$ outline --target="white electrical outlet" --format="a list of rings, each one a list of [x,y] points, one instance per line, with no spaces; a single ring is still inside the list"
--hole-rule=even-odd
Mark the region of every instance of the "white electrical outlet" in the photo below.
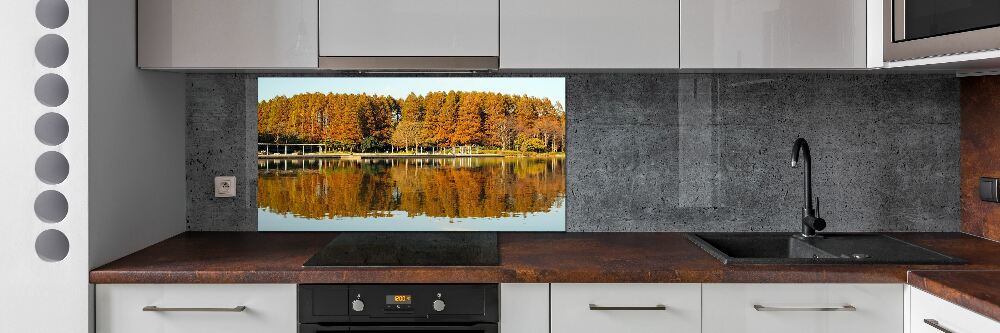
[[[215,197],[236,197],[236,177],[232,176],[220,176],[215,178]]]

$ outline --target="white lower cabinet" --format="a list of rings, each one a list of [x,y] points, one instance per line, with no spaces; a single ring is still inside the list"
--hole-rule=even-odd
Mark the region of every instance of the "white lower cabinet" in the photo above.
[[[588,332],[755,333],[1000,333],[1000,323],[917,289],[898,284],[643,284],[515,283],[500,285],[501,301],[500,333],[584,333]],[[296,286],[292,284],[104,284],[96,286],[96,333],[203,333],[230,332],[253,333],[293,333],[297,331],[297,311]]]
[[[910,310],[909,321],[910,333],[1000,333],[1000,323],[918,289],[910,287]]]
[[[623,332],[638,333],[651,332],[696,333],[701,331],[701,284],[551,284],[551,333],[610,332]]]
[[[860,333],[903,333],[905,285],[900,284],[703,284],[703,333],[833,333],[837,332]]]
[[[293,333],[297,331],[296,288],[295,284],[239,284],[213,285],[151,284],[102,284],[96,286],[96,332],[101,333],[201,333],[234,332],[247,333]]]
[[[549,283],[502,283],[500,287],[500,333],[549,333]]]

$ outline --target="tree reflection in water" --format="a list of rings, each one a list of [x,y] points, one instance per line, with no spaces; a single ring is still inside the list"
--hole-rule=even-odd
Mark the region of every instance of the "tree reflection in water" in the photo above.
[[[423,159],[409,158],[354,160],[322,159],[282,159],[258,161],[258,207],[273,213],[311,220],[329,220],[346,217],[378,218],[391,216],[393,211],[406,213],[408,217],[421,216],[455,218],[500,218],[521,216],[528,213],[546,212],[563,204],[565,197],[565,157],[531,157],[485,158],[471,158]]]

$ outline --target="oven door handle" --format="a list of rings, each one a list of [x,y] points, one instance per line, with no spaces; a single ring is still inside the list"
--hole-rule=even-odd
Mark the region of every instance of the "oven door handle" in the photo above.
[[[418,332],[457,331],[469,332],[496,333],[498,332],[498,328],[496,324],[482,324],[443,326],[417,326],[395,325],[387,326],[383,325],[377,326],[350,326],[349,331],[366,331],[389,332]]]
[[[299,324],[299,328],[298,333],[318,333],[341,332],[345,332],[349,331],[349,326],[324,326],[316,324]]]

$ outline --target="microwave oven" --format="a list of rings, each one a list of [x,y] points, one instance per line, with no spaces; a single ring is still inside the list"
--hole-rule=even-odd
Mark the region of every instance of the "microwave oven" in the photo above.
[[[992,50],[1000,49],[1000,1],[996,0],[884,0],[883,6],[884,12],[883,34],[884,38],[884,60],[888,62],[909,60]]]

